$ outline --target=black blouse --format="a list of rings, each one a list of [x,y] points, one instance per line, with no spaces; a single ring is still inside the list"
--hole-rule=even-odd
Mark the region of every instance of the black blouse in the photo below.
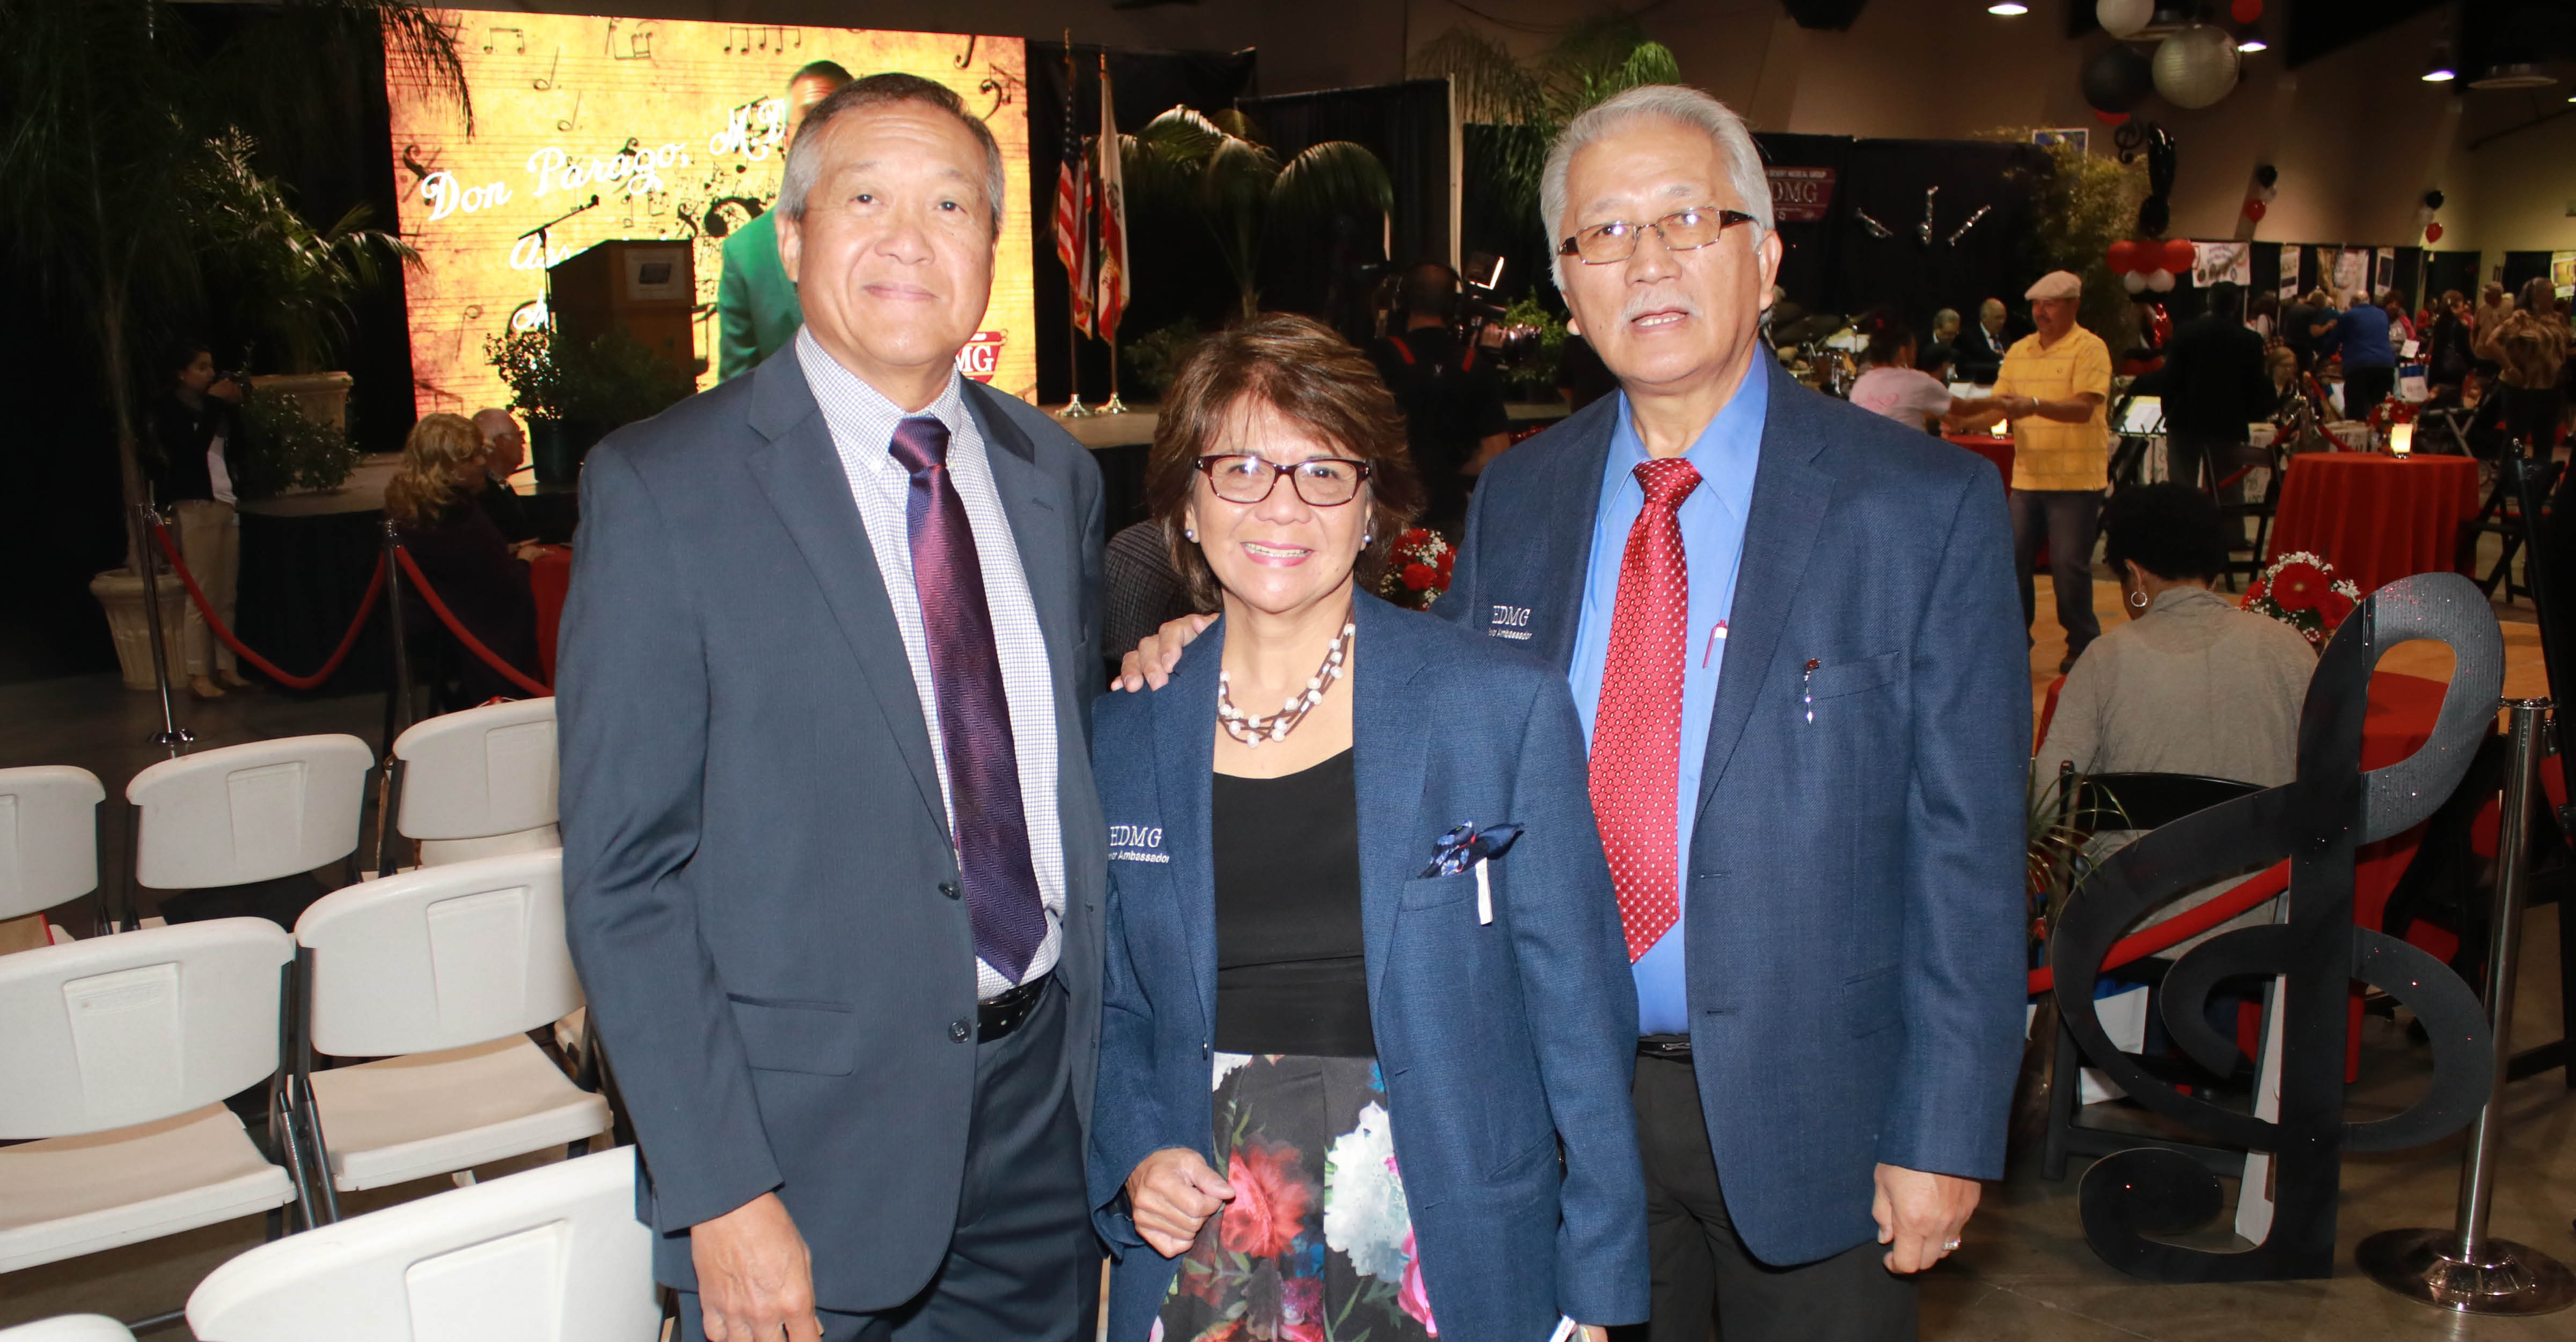
[[[1285,778],[1257,779],[1217,774],[1212,781],[1212,835],[1218,968],[1215,1048],[1232,1053],[1364,1057],[1375,1054],[1366,989],[1353,755],[1349,750]]]

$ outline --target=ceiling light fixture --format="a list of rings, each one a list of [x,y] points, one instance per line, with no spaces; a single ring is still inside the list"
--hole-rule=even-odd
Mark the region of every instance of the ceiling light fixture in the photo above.
[[[2018,0],[2000,0],[1999,3],[1990,4],[1987,8],[1987,12],[1993,15],[2009,17],[2021,16],[2028,13],[2028,6]]]
[[[2250,54],[2268,50],[2268,44],[2257,31],[2248,28],[2238,36],[2237,48],[2240,54]]]
[[[2456,72],[2446,49],[2437,48],[2430,59],[2426,68],[2420,77],[2424,83],[2446,83],[2456,79]]]

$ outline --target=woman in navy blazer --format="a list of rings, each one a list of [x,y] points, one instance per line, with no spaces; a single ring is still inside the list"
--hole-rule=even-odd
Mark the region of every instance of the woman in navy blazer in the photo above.
[[[1315,322],[1271,315],[1209,338],[1168,393],[1147,475],[1148,498],[1200,600],[1224,617],[1189,649],[1162,691],[1104,697],[1096,711],[1094,763],[1112,839],[1105,1008],[1089,1167],[1096,1222],[1114,1252],[1109,1336],[1119,1342],[1182,1341],[1240,1319],[1248,1336],[1418,1338],[1543,1342],[1567,1319],[1591,1330],[1645,1318],[1649,1285],[1641,1176],[1629,1098],[1636,1007],[1611,882],[1591,813],[1581,731],[1564,679],[1472,632],[1393,607],[1356,588],[1420,500],[1392,399],[1359,354]]]

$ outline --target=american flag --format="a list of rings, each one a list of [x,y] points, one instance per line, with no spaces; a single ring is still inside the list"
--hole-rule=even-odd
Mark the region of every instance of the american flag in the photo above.
[[[1121,141],[1117,130],[1111,82],[1104,51],[1100,71],[1100,130],[1097,141],[1098,155],[1097,192],[1099,207],[1099,255],[1097,285],[1096,330],[1101,339],[1112,339],[1128,299],[1129,275],[1125,229]]]
[[[1091,296],[1093,288],[1090,225],[1091,185],[1076,110],[1075,88],[1077,72],[1069,45],[1066,58],[1066,85],[1062,115],[1063,134],[1054,217],[1055,251],[1067,271],[1073,323],[1078,330],[1088,335],[1092,330]]]

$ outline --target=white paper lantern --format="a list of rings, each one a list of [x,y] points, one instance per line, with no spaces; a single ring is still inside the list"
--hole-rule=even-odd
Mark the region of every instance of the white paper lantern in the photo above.
[[[2127,39],[2146,26],[2152,20],[2155,6],[2152,0],[2097,0],[2095,17],[2105,32],[2118,39]]]
[[[2176,283],[2173,272],[2163,269],[2158,269],[2149,273],[2145,278],[2146,287],[2153,292],[2160,293],[2170,292]]]
[[[2124,289],[2131,294],[2141,293],[2146,289],[2147,278],[2143,273],[2132,271],[2122,275],[2121,279]]]
[[[2224,98],[2237,85],[2241,60],[2234,38],[2221,28],[2196,24],[2166,38],[2155,51],[2152,62],[2153,78],[2158,92],[2175,105],[2187,109],[2205,108]]]

